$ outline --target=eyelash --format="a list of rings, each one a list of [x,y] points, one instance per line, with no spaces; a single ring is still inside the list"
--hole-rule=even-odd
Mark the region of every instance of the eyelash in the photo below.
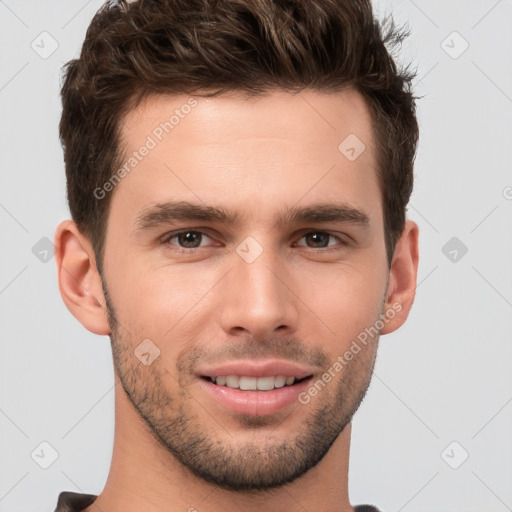
[[[175,244],[171,244],[171,240],[177,237],[181,234],[188,233],[198,233],[212,239],[206,232],[197,229],[187,229],[166,234],[161,239],[161,245],[170,245],[175,246],[173,250],[177,250],[179,252],[191,254],[206,247],[183,248]],[[300,238],[301,239],[310,234],[326,234],[338,241],[338,245],[317,248],[313,247],[301,246],[310,249],[317,249],[323,252],[329,252],[339,250],[349,244],[347,242],[338,236],[327,231],[317,230],[311,230],[303,233]]]

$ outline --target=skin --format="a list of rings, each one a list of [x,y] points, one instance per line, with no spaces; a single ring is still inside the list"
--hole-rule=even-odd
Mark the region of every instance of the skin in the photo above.
[[[418,226],[407,220],[390,267],[386,259],[382,204],[378,182],[370,113],[361,95],[349,89],[331,95],[307,89],[296,95],[281,91],[269,91],[265,96],[249,100],[233,93],[211,98],[197,98],[197,104],[114,189],[108,218],[102,283],[91,244],[71,220],[59,224],[55,237],[60,292],[71,313],[92,333],[111,336],[116,377],[115,436],[112,464],[105,488],[88,511],[248,511],[353,512],[348,495],[348,468],[352,417],[367,391],[374,365],[379,338],[375,336],[306,404],[298,403],[272,415],[251,417],[234,413],[210,398],[194,373],[198,366],[235,359],[278,358],[314,369],[314,382],[348,350],[358,335],[393,308],[395,314],[380,328],[380,335],[392,332],[404,324],[414,300],[418,263]],[[122,134],[127,154],[138,149],[157,126],[188,101],[189,96],[151,96],[124,118]],[[239,222],[177,220],[137,231],[137,217],[153,205],[170,201],[186,201],[240,212]],[[286,209],[328,203],[346,204],[367,214],[368,225],[347,221],[280,223],[275,221]],[[367,148],[355,161],[349,161],[337,148],[353,132]],[[143,339],[149,339],[160,351],[159,357],[147,367],[133,353]],[[235,250],[250,235],[263,250],[257,259],[249,264]],[[205,236],[189,234],[185,239],[169,235],[183,229],[204,231]]]

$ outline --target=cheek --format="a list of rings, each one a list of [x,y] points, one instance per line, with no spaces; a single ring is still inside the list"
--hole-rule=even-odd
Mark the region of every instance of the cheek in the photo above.
[[[383,301],[386,281],[386,274],[367,267],[365,269],[345,268],[336,270],[331,268],[327,270],[325,276],[322,272],[317,273],[314,279],[305,281],[302,288],[303,292],[304,302],[309,309],[307,315],[311,316],[313,311],[323,322],[315,321],[314,325],[317,337],[319,327],[332,341],[333,348],[339,351],[353,340],[366,328],[374,324],[379,317]]]
[[[219,294],[226,292],[227,281],[221,281],[230,265],[214,265],[210,262],[150,267],[147,259],[135,257],[129,259],[118,253],[115,260],[117,264],[110,269],[107,280],[109,291],[119,321],[134,338],[133,344],[148,337],[163,349],[170,345],[169,340],[173,341],[172,346],[179,350],[188,344],[197,341],[197,335],[203,330],[211,327],[223,305],[219,300]],[[348,343],[363,330],[374,323],[378,317],[385,287],[386,273],[384,267],[368,254],[360,254],[357,259],[338,264],[307,262],[297,266],[291,264],[283,268],[285,279],[293,292],[291,299],[299,312],[298,333],[306,339],[321,341],[327,346],[327,339],[331,340],[330,346],[337,352],[343,344]]]
[[[210,269],[199,270],[195,266],[193,271],[170,265],[153,269],[142,266],[135,271],[129,272],[120,265],[116,275],[112,275],[109,284],[109,291],[119,320],[134,337],[152,339],[156,343],[171,339],[179,341],[185,338],[184,329],[197,328],[208,304],[209,294],[214,287],[217,273]]]

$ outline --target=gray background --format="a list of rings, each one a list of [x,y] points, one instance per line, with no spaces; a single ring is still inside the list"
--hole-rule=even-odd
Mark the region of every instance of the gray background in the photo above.
[[[376,4],[378,15],[391,10],[398,22],[408,22],[413,34],[400,52],[400,59],[412,59],[419,72],[415,93],[425,97],[418,102],[421,140],[416,167],[416,184],[408,215],[419,224],[421,257],[416,300],[407,323],[397,332],[381,338],[375,374],[368,395],[354,419],[349,482],[351,503],[375,502],[384,512],[415,511],[499,512],[512,510],[512,374],[511,370],[512,248],[512,0],[385,1]],[[1,158],[0,219],[2,246],[0,253],[0,315],[1,323],[0,382],[0,512],[53,512],[60,490],[100,493],[108,475],[113,439],[114,380],[108,337],[95,336],[84,329],[65,308],[58,290],[54,257],[48,250],[57,223],[68,216],[62,155],[57,132],[60,113],[59,67],[78,53],[87,25],[102,2],[96,0],[36,1],[0,0],[0,124]]]

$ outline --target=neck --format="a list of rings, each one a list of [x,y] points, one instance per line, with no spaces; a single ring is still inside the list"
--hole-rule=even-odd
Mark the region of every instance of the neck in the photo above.
[[[244,512],[278,512],[285,510],[292,512],[314,511],[331,512],[353,512],[348,495],[348,472],[351,424],[347,425],[320,463],[298,479],[281,487],[264,492],[234,492],[219,488],[195,476],[158,442],[135,410],[120,385],[116,385],[115,432],[113,454],[110,470],[104,490],[86,512],[113,512],[121,510],[125,512],[137,512],[141,510],[148,512],[224,512],[229,509]]]

